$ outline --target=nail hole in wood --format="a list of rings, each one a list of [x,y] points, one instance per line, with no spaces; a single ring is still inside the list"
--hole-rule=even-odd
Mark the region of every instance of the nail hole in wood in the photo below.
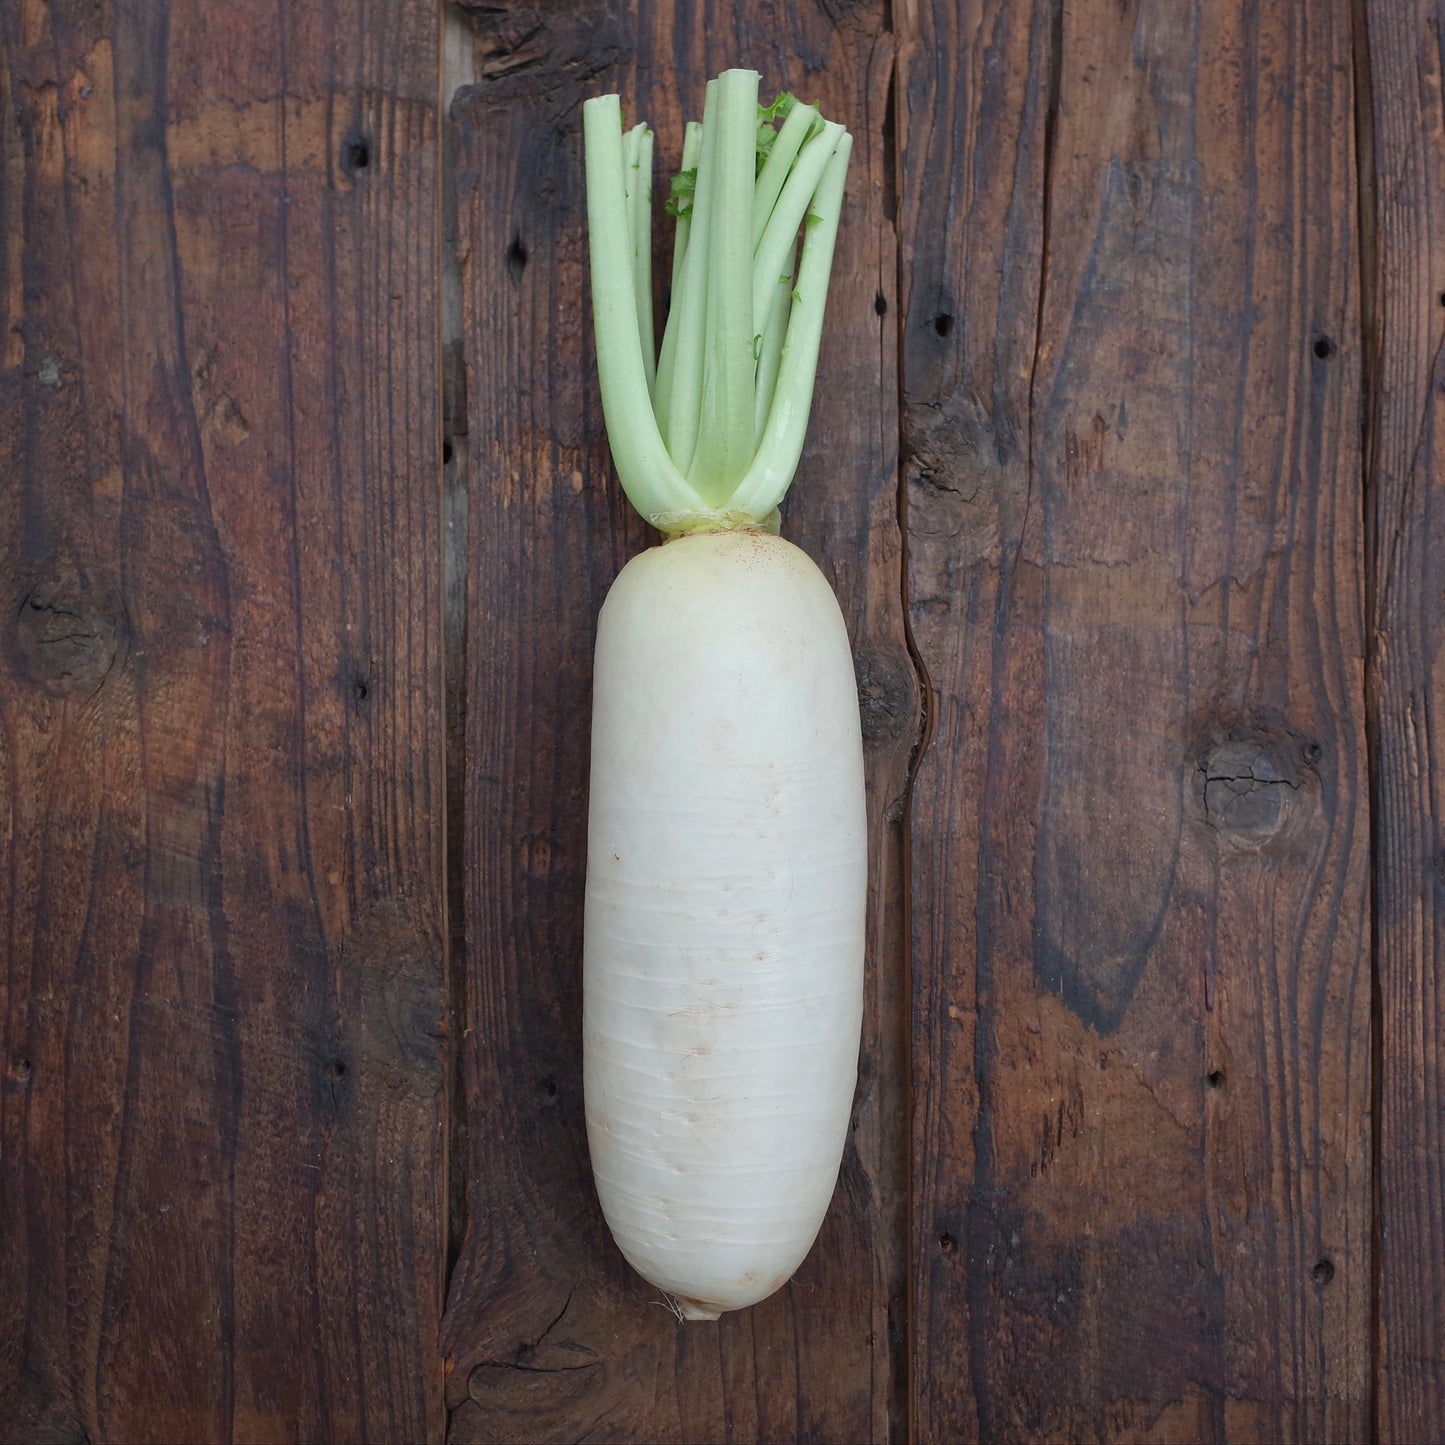
[[[538,1088],[541,1093],[549,1099],[555,1098],[559,1089],[554,1079],[549,1076],[538,1081]]]
[[[1314,356],[1321,360],[1327,360],[1334,354],[1335,346],[1332,340],[1327,336],[1320,336],[1315,341],[1313,347]]]
[[[1335,1268],[1331,1260],[1327,1258],[1323,1258],[1316,1263],[1311,1273],[1314,1282],[1321,1287],[1326,1286],[1332,1282],[1335,1274]]]
[[[953,329],[954,319],[952,315],[947,313],[941,313],[935,316],[932,325],[935,332],[940,338],[947,338]]]
[[[1322,757],[1322,746],[1317,742],[1312,741],[1304,744],[1301,749],[1301,755],[1306,762],[1313,765],[1319,762]]]
[[[353,684],[353,695],[357,702],[364,702],[367,698],[369,694],[369,686],[366,680],[362,678],[356,678]]]
[[[1221,1088],[1226,1080],[1223,1071],[1217,1069],[1209,1072],[1206,1076],[1206,1081],[1210,1089],[1216,1090]]]
[[[442,449],[442,459],[443,465],[449,465],[453,459],[453,445],[449,438],[443,440]]]
[[[876,314],[881,317],[887,313],[888,307],[887,300],[881,292],[878,292],[875,297],[874,308]]]
[[[12,1077],[20,1083],[27,1083],[33,1075],[33,1065],[30,1059],[22,1057],[15,1060],[12,1066]]]
[[[938,1243],[940,1251],[945,1254],[950,1254],[956,1251],[957,1245],[956,1239],[950,1233],[944,1232],[938,1236]]]
[[[363,136],[354,135],[347,138],[343,145],[340,160],[342,169],[350,176],[369,167],[370,160],[370,149],[369,140]]]
[[[507,268],[510,279],[515,283],[520,282],[528,260],[528,254],[519,236],[515,236],[507,250],[505,258]]]
[[[347,1073],[346,1063],[340,1059],[333,1059],[328,1064],[326,1070],[328,1077],[334,1081],[338,1081],[345,1077]]]

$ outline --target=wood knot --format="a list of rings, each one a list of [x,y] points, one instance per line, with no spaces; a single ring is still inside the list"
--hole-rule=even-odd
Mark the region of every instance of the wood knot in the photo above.
[[[865,744],[874,745],[916,735],[918,724],[918,680],[911,660],[900,649],[863,646],[855,655],[862,735]]]
[[[467,1378],[467,1394],[489,1414],[547,1416],[562,1423],[556,1437],[574,1439],[588,1433],[584,1421],[595,1423],[597,1396],[605,1393],[608,1381],[608,1366],[583,1340],[595,1332],[597,1320],[586,1307],[574,1312],[572,1306],[577,1294],[575,1286],[550,1319],[540,1318],[528,1333],[471,1366]]]
[[[120,654],[126,631],[123,609],[112,600],[94,596],[82,587],[49,580],[34,587],[20,602],[13,630],[13,644],[18,671],[33,683],[54,694],[94,693],[105,680]]]
[[[936,402],[911,404],[905,413],[904,450],[908,498],[908,529],[910,538],[923,543],[933,538],[947,543],[946,556],[953,566],[975,562],[992,554],[996,548],[1002,515],[1014,509],[1009,493],[1028,484],[1014,429],[1006,419],[962,392]]]
[[[1197,794],[1204,820],[1224,842],[1240,850],[1262,850],[1284,833],[1297,806],[1302,781],[1289,773],[1271,748],[1249,741],[1226,741],[1213,746],[1199,765]]]
[[[535,5],[498,5],[477,0],[460,0],[459,8],[466,13],[473,31],[477,83],[462,88],[454,102],[454,113],[467,125],[466,114],[476,105],[493,105],[512,99],[551,97],[561,100],[560,112],[570,112],[585,96],[593,78],[628,55],[617,19],[610,14],[575,13],[566,7]]]

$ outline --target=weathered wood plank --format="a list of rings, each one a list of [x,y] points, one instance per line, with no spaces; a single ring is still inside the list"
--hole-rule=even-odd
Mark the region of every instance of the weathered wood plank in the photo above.
[[[439,1019],[443,997],[441,612],[436,295],[436,7],[343,0],[324,9],[23,2],[3,9],[0,311],[0,900],[6,1076],[0,1095],[0,1414],[6,1438],[103,1441],[435,1438],[440,1434],[443,1138]]]
[[[450,1291],[446,1334],[453,1441],[887,1439],[890,1393],[889,1301],[901,1312],[902,1274],[887,1240],[903,1187],[901,1055],[900,1012],[901,871],[898,812],[917,709],[903,634],[896,496],[892,233],[884,217],[885,109],[892,63],[880,4],[795,10],[785,22],[743,5],[719,15],[665,5],[619,21],[608,6],[477,8],[477,84],[456,101],[466,319],[470,541],[466,865],[471,962],[466,1063],[468,1233]],[[580,1072],[580,965],[591,654],[597,608],[623,561],[652,540],[611,481],[592,356],[580,135],[581,98],[620,87],[626,109],[654,125],[665,165],[676,166],[683,106],[698,107],[706,79],[730,63],[755,65],[768,87],[795,86],[850,123],[858,138],[810,441],[784,531],[816,556],[840,593],[863,673],[875,868],[871,1002],[856,1125],[837,1196],[819,1242],[791,1286],[757,1308],[712,1324],[679,1324],[615,1251],[597,1205],[586,1158]]]
[[[1371,1291],[1366,776],[1362,697],[1357,262],[1350,7],[1040,0],[1034,4],[898,5],[908,570],[914,639],[931,684],[933,743],[919,767],[912,818],[915,1001],[915,1420],[919,1439],[1361,1439],[1367,1429]]]
[[[1379,1194],[1380,1310],[1378,1367],[1379,1439],[1402,1444],[1445,1436],[1445,1112],[1445,893],[1445,748],[1439,720],[1445,712],[1445,672],[1438,660],[1442,640],[1441,579],[1445,574],[1445,524],[1440,500],[1445,467],[1445,83],[1441,73],[1445,10],[1436,0],[1366,0],[1363,55],[1368,63],[1369,136],[1375,182],[1367,224],[1366,277],[1373,289],[1366,494],[1372,526],[1369,561],[1370,699],[1375,741],[1376,951],[1380,1004]]]

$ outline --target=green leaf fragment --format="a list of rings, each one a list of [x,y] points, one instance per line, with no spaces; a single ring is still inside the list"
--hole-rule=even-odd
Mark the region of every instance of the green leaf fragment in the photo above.
[[[697,181],[697,169],[695,167],[680,173],[671,180],[669,200],[666,204],[666,213],[676,218],[690,215],[695,197]]]
[[[798,103],[792,92],[780,92],[770,106],[758,105],[758,125],[756,147],[757,155],[756,170],[761,172],[779,133],[775,123],[785,120]]]
[[[785,120],[797,103],[796,97],[790,92],[784,91],[778,94],[770,106],[765,107],[760,104],[758,108],[760,123]]]

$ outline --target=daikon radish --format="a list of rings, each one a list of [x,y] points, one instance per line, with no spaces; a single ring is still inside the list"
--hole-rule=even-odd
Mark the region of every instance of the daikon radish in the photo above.
[[[602,1209],[622,1254],[690,1320],[752,1305],[785,1284],[814,1243],[836,1183],[855,1089],[861,1024],[867,858],[858,701],[847,633],[835,596],[813,561],[778,535],[777,510],[802,453],[851,138],[790,97],[760,110],[757,73],[734,69],[710,84],[701,127],[690,127],[671,208],[678,218],[671,310],[655,356],[650,303],[650,135],[642,125],[623,135],[618,97],[596,97],[584,107],[594,321],[605,416],[615,465],[627,496],[667,539],[623,568],[600,613],[595,662],[584,954],[584,1078],[589,1148]]]

